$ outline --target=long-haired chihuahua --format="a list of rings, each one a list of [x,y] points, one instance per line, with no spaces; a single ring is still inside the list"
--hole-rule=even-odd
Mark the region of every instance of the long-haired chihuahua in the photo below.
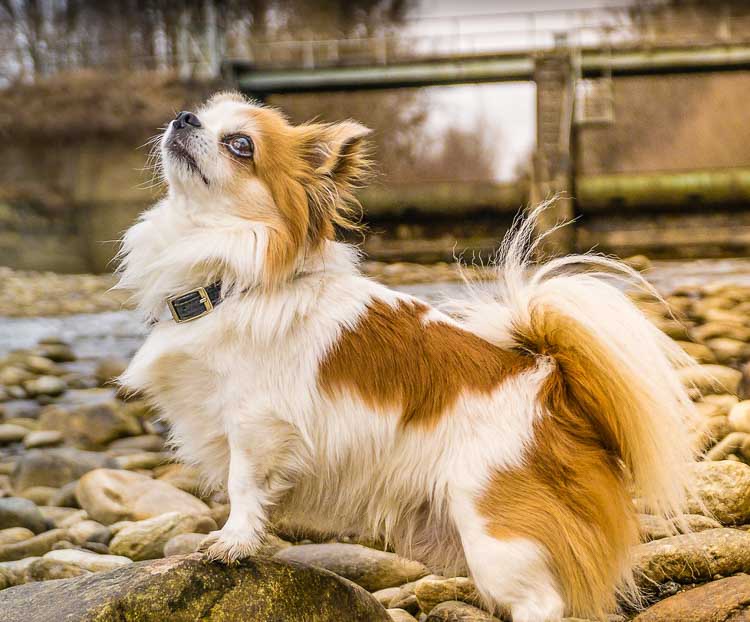
[[[367,174],[367,129],[356,122],[292,124],[278,111],[224,92],[195,112],[182,112],[170,123],[161,140],[161,161],[169,192],[124,235],[119,286],[133,291],[139,308],[154,327],[120,380],[126,388],[146,394],[169,423],[180,458],[200,468],[209,486],[226,489],[232,506],[226,525],[212,535],[207,555],[227,563],[253,554],[262,542],[270,519],[382,540],[403,556],[422,560],[434,570],[464,568],[490,607],[508,607],[515,622],[555,621],[564,615],[601,616],[615,607],[617,596],[634,589],[628,551],[640,539],[633,496],[649,511],[669,518],[679,515],[685,499],[684,464],[693,458],[685,420],[692,416],[691,403],[675,371],[686,355],[643,316],[612,278],[643,284],[641,277],[621,263],[592,254],[533,263],[535,211],[517,223],[502,245],[496,282],[442,312],[409,295],[391,290],[360,274],[356,249],[334,239],[336,231],[352,226],[353,192]]]

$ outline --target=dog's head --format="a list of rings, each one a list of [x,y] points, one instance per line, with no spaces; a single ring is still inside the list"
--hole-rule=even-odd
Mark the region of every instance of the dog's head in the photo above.
[[[310,123],[294,126],[277,110],[260,105],[234,93],[220,93],[195,112],[180,112],[163,134],[161,149],[164,172],[171,193],[196,210],[228,212],[264,227],[268,231],[264,280],[270,283],[288,278],[301,254],[318,247],[327,239],[333,238],[335,227],[352,228],[351,207],[355,202],[351,191],[364,180],[369,164],[364,138],[370,131],[358,123],[347,121],[334,124]]]

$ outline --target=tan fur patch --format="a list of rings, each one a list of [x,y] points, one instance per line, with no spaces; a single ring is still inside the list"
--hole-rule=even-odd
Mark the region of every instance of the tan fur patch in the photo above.
[[[344,332],[321,366],[319,379],[321,388],[328,393],[344,390],[355,392],[371,409],[401,408],[401,425],[434,426],[464,391],[487,394],[495,389],[508,377],[529,368],[534,363],[532,358],[494,346],[469,332],[444,322],[423,322],[428,306],[417,302],[400,302],[394,307],[375,299],[355,327]]]
[[[488,486],[477,502],[478,512],[487,519],[489,534],[498,539],[527,538],[541,544],[546,550],[571,615],[596,618],[615,608],[615,587],[627,585],[629,579],[629,550],[639,539],[636,515],[628,491],[628,479],[617,456],[605,448],[602,433],[580,409],[571,404],[567,375],[573,373],[584,374],[577,381],[585,381],[585,369],[566,369],[566,378],[558,368],[546,379],[538,399],[548,413],[535,424],[533,446],[527,451],[522,468],[495,472]]]

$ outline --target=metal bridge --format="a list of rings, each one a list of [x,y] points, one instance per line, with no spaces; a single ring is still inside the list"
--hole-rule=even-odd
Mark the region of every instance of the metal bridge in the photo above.
[[[593,179],[578,175],[573,146],[577,129],[585,125],[614,123],[614,77],[750,70],[750,10],[739,16],[717,4],[710,20],[705,13],[659,9],[638,12],[632,7],[599,10],[493,14],[504,25],[490,30],[472,30],[459,17],[425,33],[425,23],[406,24],[398,31],[356,39],[255,42],[247,48],[245,58],[227,61],[224,67],[242,91],[260,98],[276,94],[402,88],[489,82],[528,81],[536,83],[537,111],[537,137],[530,196],[532,203],[556,192],[579,198],[558,201],[557,211],[548,215],[551,223],[590,208],[600,212],[603,206],[647,204],[660,196],[668,203],[698,199],[698,204],[711,203],[701,199],[716,196],[750,203],[750,187],[736,183],[738,173],[744,178],[746,171],[695,172],[639,176],[637,181],[621,178]],[[556,242],[567,249],[575,245],[571,227]],[[381,191],[381,202],[373,201],[374,212],[387,211]],[[506,198],[518,195],[499,187],[493,195]],[[464,190],[464,200],[475,200]],[[678,194],[666,195],[665,188]]]

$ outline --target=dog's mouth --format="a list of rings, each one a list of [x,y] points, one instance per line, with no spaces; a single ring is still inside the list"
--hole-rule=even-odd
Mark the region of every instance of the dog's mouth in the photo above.
[[[168,141],[167,147],[169,154],[186,165],[190,171],[198,175],[207,187],[209,184],[208,180],[201,170],[195,159],[182,142],[174,138]]]

